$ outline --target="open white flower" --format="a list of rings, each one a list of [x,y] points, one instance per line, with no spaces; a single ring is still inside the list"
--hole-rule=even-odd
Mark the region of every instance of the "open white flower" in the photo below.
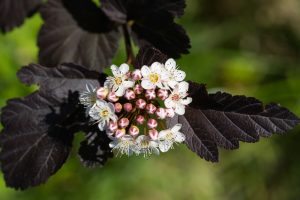
[[[119,68],[115,65],[112,65],[111,68],[112,72],[114,76],[112,77],[107,77],[107,79],[104,84],[105,86],[109,88],[114,92],[115,92],[116,96],[120,96],[119,97],[124,95],[126,89],[127,89],[134,86],[134,81],[128,80],[128,76],[127,74],[129,71],[129,66],[126,64],[122,64]]]
[[[113,122],[117,121],[117,116],[115,113],[114,105],[111,103],[107,103],[106,101],[102,100],[97,100],[95,105],[90,109],[89,114],[92,119],[98,122],[98,126],[101,131],[105,130],[106,126],[107,126],[110,120],[115,121]]]
[[[156,86],[160,88],[164,88],[163,84],[161,83],[166,80],[167,80],[168,76],[168,74],[164,68],[163,65],[157,62],[155,62],[151,65],[150,69],[148,66],[143,66],[141,69],[142,76],[143,76],[141,84],[144,89],[155,89],[156,87]]]
[[[144,158],[145,157],[152,154],[153,153],[157,155],[159,155],[158,144],[158,142],[157,141],[153,141],[149,136],[144,135],[140,135],[136,140],[136,144],[139,152],[140,154],[144,154]]]
[[[166,81],[166,85],[172,88],[174,88],[176,84],[177,84],[185,79],[186,75],[186,73],[184,71],[180,70],[177,69],[176,61],[173,59],[171,58],[167,60],[165,64],[165,68],[168,73],[168,80]]]
[[[86,84],[86,91],[82,92],[80,95],[79,99],[81,104],[83,104],[85,107],[90,108],[95,104],[97,99],[96,92],[97,88],[96,88],[89,84]]]
[[[181,129],[182,125],[180,124],[176,124],[173,128],[165,130],[159,132],[158,136],[159,144],[159,148],[162,152],[166,152],[171,148],[173,147],[173,143],[182,143],[185,139],[185,135],[178,131]]]
[[[188,94],[187,93],[189,86],[190,85],[186,82],[181,82],[176,85],[175,85],[173,90],[169,96],[164,102],[165,106],[168,108],[173,108],[176,114],[177,113],[179,115],[183,115],[185,112],[185,106],[191,103],[192,102],[192,98],[191,97],[187,97]]]
[[[134,153],[138,154],[139,152],[133,137],[130,135],[124,135],[123,137],[119,138],[114,138],[113,140],[109,145],[112,149],[117,151],[117,155],[120,154],[126,154],[128,156],[132,155]]]

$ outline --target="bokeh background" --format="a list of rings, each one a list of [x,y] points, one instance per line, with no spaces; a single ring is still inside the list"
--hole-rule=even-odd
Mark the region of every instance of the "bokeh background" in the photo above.
[[[102,168],[88,169],[83,167],[77,157],[77,148],[82,135],[78,135],[71,156],[61,170],[44,185],[21,192],[6,187],[0,173],[0,200],[7,200],[83,200],[120,199],[133,200],[137,199],[150,200],[156,199],[169,200],[173,199],[206,200],[245,200],[249,199],[264,200],[292,200],[300,199],[300,126],[284,136],[277,135],[254,144],[241,143],[240,149],[233,151],[221,150],[220,162],[216,164],[206,162],[191,152],[183,145],[177,147],[168,153],[146,159],[141,157],[119,158],[112,159]],[[300,115],[300,2],[299,0],[187,0],[186,15],[179,21],[185,28],[190,35],[192,47],[191,54],[184,56],[178,60],[179,64],[187,73],[189,79],[202,83],[206,83],[211,92],[221,90],[236,94],[243,94],[257,97],[266,103],[277,102]],[[27,87],[20,84],[16,77],[17,70],[23,66],[33,62],[37,62],[37,54],[36,37],[42,21],[39,15],[35,15],[21,27],[8,34],[0,36],[0,107],[3,107],[9,98],[24,96],[36,89],[36,87]],[[125,61],[123,41],[120,41],[121,48],[114,63],[119,64]]]

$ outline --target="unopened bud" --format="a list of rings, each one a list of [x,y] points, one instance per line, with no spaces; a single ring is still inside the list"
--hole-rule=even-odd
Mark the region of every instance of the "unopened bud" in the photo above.
[[[134,90],[135,94],[141,94],[143,91],[143,89],[141,85],[140,84],[136,84],[138,85],[135,85]]]
[[[124,106],[124,110],[127,112],[131,112],[133,108],[131,103],[125,103]]]
[[[147,113],[152,114],[154,114],[156,110],[156,108],[153,104],[149,103],[151,104],[147,104],[146,109]]]
[[[136,122],[141,125],[145,122],[145,120],[144,116],[140,115],[139,114],[136,118]]]
[[[107,99],[111,102],[117,102],[119,99],[120,98],[116,96],[115,92],[110,92],[108,95]]]
[[[142,77],[141,71],[139,69],[135,69],[137,70],[134,70],[131,74],[132,79],[136,81],[141,79]]]
[[[109,126],[108,126],[110,131],[113,132],[114,132],[118,129],[118,125],[117,122],[112,122],[112,120],[109,124]]]
[[[123,128],[124,129],[117,129],[115,135],[116,138],[120,138],[124,136],[126,132],[127,131]]]
[[[162,100],[163,100],[167,99],[169,95],[167,90],[163,89],[159,89],[157,93],[157,96]]]
[[[122,104],[120,103],[116,103],[114,104],[115,110],[116,113],[120,113],[122,110]]]
[[[118,121],[120,122],[118,123],[121,128],[125,128],[129,125],[129,121],[128,118],[122,118]]]
[[[100,87],[97,91],[96,94],[97,92],[97,98],[101,99],[105,99],[107,96],[109,91],[108,88],[104,87]]]
[[[156,97],[155,90],[153,89],[149,90],[146,90],[145,97],[149,100],[155,99]]]
[[[156,120],[154,119],[149,119],[147,123],[148,127],[151,129],[156,128],[158,124]]]
[[[127,89],[125,93],[125,95],[124,95],[127,100],[132,100],[136,98],[136,96],[133,90]]]
[[[166,109],[167,117],[173,118],[175,115],[175,113],[173,109],[172,108],[168,108]]]
[[[136,107],[140,109],[144,109],[146,106],[146,101],[142,99],[138,99],[136,102]]]
[[[149,133],[150,138],[153,140],[157,140],[158,138],[158,131],[155,129],[150,129],[148,133]]]
[[[139,134],[139,128],[136,126],[132,125],[131,127],[130,125],[129,131],[130,135],[135,136]]]
[[[167,113],[165,109],[163,108],[159,108],[155,111],[157,112],[155,112],[159,119],[165,119],[167,115]]]

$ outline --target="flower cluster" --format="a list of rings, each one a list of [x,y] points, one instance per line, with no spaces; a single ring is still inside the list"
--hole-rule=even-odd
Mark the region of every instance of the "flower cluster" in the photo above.
[[[97,88],[93,88],[87,85],[87,91],[83,92],[80,97],[80,102],[87,107],[88,113],[92,120],[97,123],[100,130],[105,131],[112,141],[109,146],[119,154],[124,154],[128,155],[137,154],[142,154],[145,156],[152,154],[159,154],[159,152],[166,152],[173,147],[173,143],[182,143],[185,139],[185,135],[180,132],[181,124],[177,124],[173,127],[169,129],[165,129],[165,119],[174,117],[176,115],[183,115],[185,112],[185,107],[193,100],[187,95],[189,84],[184,81],[186,74],[182,71],[177,69],[176,63],[174,59],[170,59],[164,64],[156,62],[149,66],[144,66],[131,72],[127,64],[123,64],[119,67],[112,65],[111,68],[113,76],[107,77],[103,87]]]

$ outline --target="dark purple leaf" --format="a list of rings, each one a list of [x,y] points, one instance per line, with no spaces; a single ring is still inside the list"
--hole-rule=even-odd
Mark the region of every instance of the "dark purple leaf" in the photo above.
[[[139,19],[145,17],[145,15],[149,16],[154,13],[161,12],[166,12],[170,14],[175,17],[179,17],[184,14],[184,10],[186,6],[185,0],[101,0],[101,6],[103,10],[111,19],[120,23],[126,23],[126,21]]]
[[[209,161],[215,162],[218,161],[218,151],[217,147],[222,147],[226,149],[235,149],[239,147],[239,141],[248,142],[257,142],[260,136],[265,137],[269,137],[274,133],[283,134],[295,127],[300,121],[296,116],[285,108],[277,104],[269,104],[265,106],[258,100],[251,97],[239,96],[235,96],[225,93],[218,92],[214,94],[207,94],[207,92],[204,85],[192,83],[190,85],[190,93],[193,98],[193,102],[190,106],[186,108],[186,112],[184,116],[177,116],[173,119],[169,121],[169,127],[176,123],[180,123],[183,124],[182,132],[186,135],[186,143],[189,148],[203,158]]]
[[[157,49],[151,46],[146,46],[142,48],[141,48],[136,58],[136,68],[140,68],[145,65],[147,66],[151,66],[152,63],[157,62],[164,63],[167,61],[168,57],[162,53]]]
[[[42,2],[42,0],[0,0],[0,28],[2,32],[6,32],[10,31],[14,28],[19,26],[23,23],[26,18],[32,16],[36,11]]]
[[[151,45],[160,50],[170,57],[177,58],[182,54],[187,54],[190,47],[190,41],[184,29],[174,22],[174,18],[180,16],[184,13],[185,4],[185,0],[177,0],[173,1],[169,0],[153,0],[155,1],[147,0],[103,0],[101,3],[101,8],[111,19],[120,23],[127,23],[131,24],[132,34],[136,42],[141,48],[147,45]]]
[[[21,80],[27,84],[36,84],[40,85],[40,90],[24,98],[9,100],[7,106],[3,108],[1,115],[1,122],[4,128],[0,137],[0,143],[1,147],[0,158],[1,166],[4,176],[7,185],[18,189],[25,189],[31,186],[35,186],[45,182],[48,178],[59,170],[67,158],[71,147],[74,133],[81,130],[85,130],[89,122],[83,106],[79,102],[79,91],[83,90],[87,84],[91,84],[96,87],[100,86],[98,81],[103,82],[104,77],[95,72],[91,72],[84,68],[73,64],[65,64],[55,68],[48,68],[33,64],[23,68],[18,73]]]
[[[101,132],[98,127],[94,125],[95,126],[89,126],[86,131],[85,129],[86,134],[86,138],[85,140],[81,142],[81,145],[78,154],[82,163],[87,167],[93,167],[102,166],[106,163],[107,159],[113,157],[113,154],[109,145],[110,140],[107,136],[105,132]]]
[[[42,65],[53,67],[65,62],[71,62],[86,66],[87,68],[101,72],[103,69],[111,64],[111,60],[115,54],[118,48],[118,43],[120,35],[118,30],[115,26],[93,2],[89,0],[77,0],[73,1],[61,0],[49,0],[41,9],[42,16],[45,22],[41,29],[38,39],[38,45],[40,49],[39,56],[39,60]]]

